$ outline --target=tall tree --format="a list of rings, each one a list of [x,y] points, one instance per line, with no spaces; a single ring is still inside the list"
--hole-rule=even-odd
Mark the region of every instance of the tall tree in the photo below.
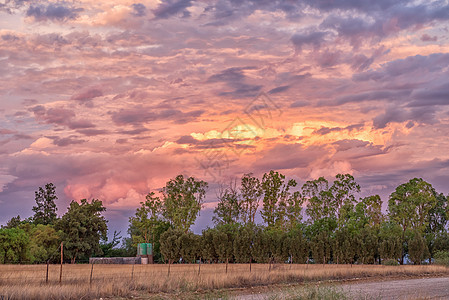
[[[199,181],[192,177],[185,179],[183,175],[178,175],[175,179],[171,179],[162,190],[164,204],[163,215],[175,228],[187,232],[192,224],[194,223],[202,207],[202,203],[205,195],[208,184],[203,181]]]
[[[149,192],[151,193],[147,194],[145,202],[140,202],[141,206],[137,209],[134,216],[129,218],[130,224],[136,229],[132,234],[132,236],[134,243],[142,242],[155,244],[155,240],[154,236],[156,227],[161,220],[162,214],[162,203],[159,197],[155,196],[154,192]]]
[[[259,179],[253,176],[251,172],[243,175],[241,179],[241,189],[240,187],[241,195],[241,204],[240,202],[241,210],[241,218],[244,224],[252,223],[253,225],[255,222],[255,217],[258,207],[260,199],[262,195],[261,185]]]
[[[390,196],[388,206],[390,220],[394,221],[402,227],[402,243],[405,244],[405,234],[408,229],[418,230],[423,233],[429,223],[429,214],[435,207],[437,203],[434,190],[432,186],[421,178],[414,178],[408,182],[400,185],[396,189]],[[403,257],[405,253],[404,251],[400,262],[403,264]]]
[[[286,228],[287,213],[289,204],[289,198],[292,196],[289,191],[292,186],[293,188],[297,184],[295,180],[290,180],[285,184],[285,175],[279,173],[272,170],[268,173],[264,173],[261,185],[263,193],[263,205],[261,213],[263,219],[267,226],[271,228],[275,227],[278,228]],[[294,199],[290,202],[294,203],[298,199]]]
[[[240,217],[241,209],[241,202],[239,201],[239,197],[236,180],[231,180],[228,186],[223,185],[225,184],[220,185],[218,190],[217,197],[219,201],[217,206],[214,211],[213,221],[217,224],[222,224],[220,225],[229,224],[233,224],[238,223]]]
[[[360,192],[360,187],[357,183],[352,175],[348,174],[337,174],[334,182],[330,189],[333,196],[333,200],[337,215],[337,219],[342,223],[348,213],[356,202],[355,194]]]
[[[333,202],[333,198],[332,191],[330,191],[328,182],[323,176],[315,180],[307,181],[302,187],[302,192],[304,199],[308,202],[306,210],[310,222],[314,222],[323,218],[328,217],[335,217],[335,206]]]
[[[35,199],[36,205],[32,209],[34,213],[33,220],[35,224],[41,224],[45,225],[54,224],[57,218],[57,213],[56,215],[57,208],[55,202],[58,199],[55,193],[56,188],[53,183],[49,183],[44,186],[44,188],[40,187],[35,193]]]
[[[100,245],[100,239],[107,234],[107,220],[101,215],[106,209],[100,200],[94,199],[89,203],[87,199],[82,199],[79,203],[75,201],[71,202],[67,212],[56,224],[56,229],[63,231],[62,240],[64,244],[65,253],[71,258],[71,262],[74,263],[79,256],[88,256],[101,252]]]

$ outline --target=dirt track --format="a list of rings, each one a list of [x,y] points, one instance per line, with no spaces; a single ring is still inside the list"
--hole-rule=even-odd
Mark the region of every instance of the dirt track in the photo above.
[[[364,296],[372,297],[376,299],[449,299],[449,277],[443,278],[427,278],[417,279],[395,280],[390,280],[374,282],[347,284],[342,285],[343,289],[354,297],[359,299]]]
[[[365,282],[361,281],[352,283],[345,283],[341,285],[337,285],[337,289],[343,288],[344,293],[355,299],[434,299],[449,299],[449,277],[435,277],[431,278],[404,279],[377,281]],[[273,298],[273,294],[265,292],[260,292],[256,294],[241,294],[232,299],[247,300],[260,300],[271,299]],[[282,295],[282,288],[274,293],[278,296]]]

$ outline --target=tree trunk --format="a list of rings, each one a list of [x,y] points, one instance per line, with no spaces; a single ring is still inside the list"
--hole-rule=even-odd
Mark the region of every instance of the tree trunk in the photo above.
[[[230,259],[226,258],[226,275],[228,272],[228,260]]]
[[[250,274],[251,272],[251,267],[252,267],[251,263],[252,259],[251,258],[249,263],[250,269]]]

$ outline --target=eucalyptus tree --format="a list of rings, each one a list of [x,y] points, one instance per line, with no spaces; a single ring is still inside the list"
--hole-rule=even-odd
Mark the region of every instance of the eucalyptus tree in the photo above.
[[[341,224],[347,216],[350,211],[357,201],[355,195],[355,194],[360,192],[360,186],[355,180],[353,176],[349,174],[337,174],[332,186],[330,187],[330,191],[333,197],[333,204],[336,210],[337,218]]]
[[[272,170],[268,173],[264,173],[261,184],[263,195],[263,205],[261,215],[268,228],[274,228],[285,229],[290,216],[291,221],[299,218],[301,210],[301,204],[300,202],[302,198],[299,197],[299,193],[295,193],[291,194],[290,189],[298,184],[292,179],[286,182],[285,181],[285,175],[279,173]]]
[[[140,203],[141,207],[137,208],[135,215],[129,218],[130,225],[135,229],[132,233],[133,242],[135,243],[142,242],[155,244],[155,230],[158,225],[162,220],[162,212],[163,204],[159,197],[155,196],[155,192],[151,192],[146,195],[146,200]]]
[[[330,191],[328,181],[323,177],[313,180],[307,181],[302,187],[302,194],[307,204],[306,212],[309,217],[309,222],[313,223],[324,218],[335,218],[335,206],[333,202],[333,198],[332,191]]]
[[[163,215],[168,222],[175,228],[187,232],[196,219],[200,212],[208,184],[201,180],[197,180],[193,177],[184,178],[184,175],[178,175],[175,179],[171,179],[162,190],[163,200]]]
[[[405,236],[407,230],[419,230],[422,234],[429,224],[429,215],[435,208],[437,204],[437,200],[432,185],[420,178],[413,178],[409,182],[399,185],[396,189],[390,196],[388,204],[389,216],[390,219],[400,225],[402,229],[402,243],[405,244]],[[402,265],[405,253],[404,249],[403,251],[401,261]]]
[[[243,175],[241,179],[240,192],[241,197],[240,201],[240,205],[241,211],[240,216],[244,225],[249,223],[254,224],[255,222],[255,217],[259,204],[262,194],[261,184],[259,179],[256,177],[254,177],[252,173],[248,173]]]
[[[240,216],[242,213],[242,203],[239,198],[239,192],[238,194],[237,184],[236,180],[231,179],[228,185],[221,184],[218,189],[217,196],[219,201],[217,206],[214,211],[213,221],[218,225],[219,224],[223,225],[226,224],[234,224],[239,222]]]

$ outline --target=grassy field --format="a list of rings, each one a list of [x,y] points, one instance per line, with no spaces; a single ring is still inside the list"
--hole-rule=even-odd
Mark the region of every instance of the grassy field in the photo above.
[[[84,265],[63,265],[62,283],[59,283],[59,265],[50,265],[48,283],[46,283],[46,265],[0,265],[0,299],[91,299],[103,297],[129,297],[134,294],[153,296],[160,293],[177,296],[181,293],[202,292],[206,291],[290,283],[311,283],[321,281],[340,280],[358,278],[363,278],[425,276],[449,276],[449,269],[442,266],[389,266],[367,265],[274,265],[269,272],[269,265],[261,264],[252,264],[250,273],[249,264],[229,264],[227,275],[224,264],[202,264],[198,275],[199,265],[171,265],[170,275],[168,275],[168,265],[94,265],[93,270],[91,265]]]

